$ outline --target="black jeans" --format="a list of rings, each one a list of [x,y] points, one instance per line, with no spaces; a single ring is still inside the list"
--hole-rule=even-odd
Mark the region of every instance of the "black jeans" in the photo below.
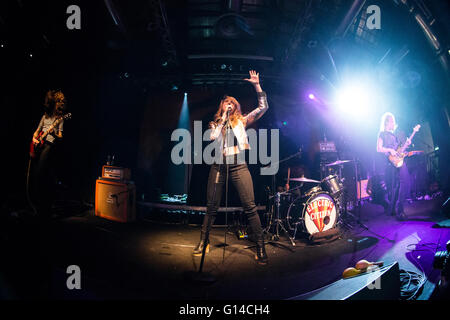
[[[55,161],[54,157],[55,149],[55,145],[50,143],[45,142],[40,151],[37,158],[35,159],[32,186],[33,195],[32,195],[39,211],[45,215],[49,214],[49,211],[54,198],[54,189],[56,177],[54,169]]]
[[[394,167],[392,164],[388,164],[386,168],[385,179],[388,192],[389,205],[387,214],[393,214],[394,210],[396,211],[397,215],[404,212],[404,203],[407,196],[410,190],[410,178],[408,170],[406,164],[399,168]]]
[[[246,163],[241,164],[229,164],[228,177],[235,187],[239,195],[241,203],[249,224],[251,233],[256,240],[262,236],[262,229],[254,198],[253,181]],[[202,240],[208,228],[210,229],[216,218],[222,196],[222,192],[226,179],[226,163],[220,165],[214,164],[211,166],[209,174],[207,190],[207,212],[204,218],[202,226]]]

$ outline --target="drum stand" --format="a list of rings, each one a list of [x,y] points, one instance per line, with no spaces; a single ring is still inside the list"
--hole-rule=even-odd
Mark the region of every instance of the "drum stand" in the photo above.
[[[272,240],[278,241],[280,238],[280,234],[279,230],[281,227],[281,229],[286,235],[290,241],[292,245],[292,246],[296,246],[293,236],[292,238],[289,233],[283,225],[282,221],[280,218],[280,197],[282,194],[286,194],[286,192],[278,192],[270,198],[275,198],[276,216],[276,218],[272,220],[268,227],[264,231],[269,234],[269,230],[273,227],[275,228],[275,232],[272,236]]]
[[[292,246],[296,246],[295,242],[283,225],[279,215],[280,199],[280,195],[286,192],[278,192],[268,199],[274,198],[276,207],[276,218],[271,220],[269,225],[263,230],[263,234],[271,234],[271,240],[268,240],[267,243],[278,247],[282,247],[289,250],[293,252],[294,251],[287,246],[278,242],[280,239],[279,229],[281,228],[289,239]],[[275,228],[275,234],[269,232],[270,228]],[[245,249],[249,249],[255,247],[255,245],[245,247]],[[273,211],[272,216],[273,218]]]
[[[273,205],[272,208],[271,217],[269,225],[263,230],[263,234],[271,234],[271,239],[266,242],[274,246],[282,247],[291,251],[293,251],[289,247],[285,245],[278,242],[280,239],[280,228],[286,235],[290,241],[292,246],[296,246],[293,236],[292,238],[289,233],[284,226],[280,217],[280,197],[282,194],[286,194],[289,192],[278,192],[274,195],[269,197],[269,199],[275,199],[276,215],[274,220],[273,217]],[[245,249],[249,249],[255,247],[255,245],[245,247]],[[273,228],[275,229],[275,233],[268,232]]]

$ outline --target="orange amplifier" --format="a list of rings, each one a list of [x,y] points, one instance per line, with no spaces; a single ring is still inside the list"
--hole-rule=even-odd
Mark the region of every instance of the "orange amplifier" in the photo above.
[[[357,199],[362,200],[369,198],[370,196],[367,191],[368,179],[364,180],[361,180],[357,182]]]
[[[114,166],[104,165],[102,168],[102,178],[118,180],[130,180],[131,176],[130,170],[131,169]]]
[[[134,183],[124,183],[117,181],[105,180],[100,178],[96,180],[95,201],[95,215],[107,219],[120,222],[130,222],[135,220],[136,212],[136,189]]]

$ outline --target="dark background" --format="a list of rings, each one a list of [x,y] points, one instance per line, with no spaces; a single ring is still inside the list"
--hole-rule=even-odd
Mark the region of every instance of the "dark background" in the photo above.
[[[428,173],[426,184],[435,180],[443,189],[448,188],[448,124],[449,100],[448,64],[450,10],[446,1],[365,1],[331,0],[324,1],[3,1],[0,5],[0,64],[2,81],[0,99],[2,110],[3,164],[4,198],[10,201],[24,198],[29,143],[42,114],[46,90],[60,88],[66,96],[73,118],[66,122],[57,165],[61,196],[66,199],[94,202],[95,182],[108,155],[114,154],[119,165],[130,168],[137,187],[139,199],[154,200],[161,193],[183,193],[181,182],[168,179],[170,169],[171,132],[177,128],[184,95],[187,91],[190,121],[202,120],[205,126],[215,112],[223,94],[234,95],[240,102],[245,113],[256,107],[256,96],[251,86],[242,80],[252,68],[260,72],[262,86],[268,95],[270,109],[254,128],[280,129],[280,159],[302,149],[304,154],[296,162],[305,166],[309,178],[319,178],[317,144],[325,135],[339,146],[341,159],[358,158],[365,176],[375,173],[377,159],[375,148],[380,116],[387,110],[396,114],[401,130],[409,134],[415,124],[428,122],[431,128],[433,147],[439,146],[437,170]],[[377,107],[369,118],[358,120],[349,115],[341,119],[331,116],[332,87],[338,87],[346,71],[369,70],[379,84],[388,89],[389,104]],[[207,165],[197,165],[192,168],[191,191],[198,200],[206,188]],[[382,29],[370,31],[364,28],[365,8],[372,3],[381,7]],[[413,16],[419,13],[431,27],[442,47],[438,53],[433,49]],[[251,165],[257,201],[263,202],[265,184],[270,186],[270,178],[258,176],[259,165]],[[68,30],[66,7],[75,4],[81,8],[81,30]],[[345,17],[356,4],[364,8],[350,20]],[[325,103],[316,105],[306,98],[311,91]]]

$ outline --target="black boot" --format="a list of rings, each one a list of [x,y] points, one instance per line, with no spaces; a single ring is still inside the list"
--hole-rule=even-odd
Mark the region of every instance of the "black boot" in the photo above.
[[[399,221],[403,221],[407,220],[407,217],[403,211],[399,212],[396,215],[396,219]]]
[[[256,242],[256,253],[255,258],[259,264],[260,264],[264,265],[268,263],[268,258],[265,249],[264,237],[261,235],[262,236],[258,236]]]
[[[404,208],[402,204],[398,204],[396,207],[396,219],[400,221],[404,221],[408,219],[407,218],[404,212]]]
[[[195,256],[201,256],[203,252],[203,249],[205,245],[205,237],[203,233],[201,235],[201,239],[196,248],[194,249],[193,254]],[[206,249],[205,253],[208,253],[209,251],[209,239],[208,242],[206,244]]]

